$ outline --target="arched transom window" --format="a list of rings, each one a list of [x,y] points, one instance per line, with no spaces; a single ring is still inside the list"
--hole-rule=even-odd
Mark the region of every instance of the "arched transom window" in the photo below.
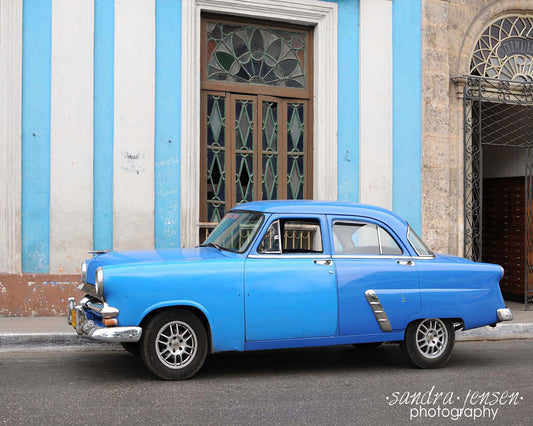
[[[497,20],[488,26],[484,31],[475,46],[471,61],[470,74],[485,77],[518,81],[533,81],[533,16],[508,16]]]

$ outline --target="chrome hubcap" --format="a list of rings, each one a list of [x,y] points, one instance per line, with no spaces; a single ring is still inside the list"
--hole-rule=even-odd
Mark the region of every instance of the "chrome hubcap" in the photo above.
[[[439,319],[428,319],[421,322],[418,326],[416,332],[416,342],[418,351],[426,358],[432,359],[436,358],[442,354],[446,348],[448,339],[448,333],[445,324]]]
[[[186,323],[179,321],[174,321],[164,325],[158,332],[155,344],[156,353],[160,361],[167,367],[177,369],[187,366],[194,359],[197,349],[197,338],[192,328]]]

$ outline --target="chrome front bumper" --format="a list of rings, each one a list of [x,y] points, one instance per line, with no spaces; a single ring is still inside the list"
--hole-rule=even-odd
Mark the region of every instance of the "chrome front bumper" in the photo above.
[[[505,321],[509,321],[513,320],[514,317],[510,309],[508,308],[502,308],[497,310],[497,317],[499,322]]]
[[[141,327],[105,327],[99,326],[93,321],[87,318],[86,309],[99,314],[103,314],[116,311],[115,317],[119,311],[110,307],[106,304],[96,304],[91,302],[87,297],[81,299],[77,306],[74,298],[68,298],[68,309],[67,322],[75,328],[77,334],[99,341],[108,342],[137,342],[140,340],[142,333]]]

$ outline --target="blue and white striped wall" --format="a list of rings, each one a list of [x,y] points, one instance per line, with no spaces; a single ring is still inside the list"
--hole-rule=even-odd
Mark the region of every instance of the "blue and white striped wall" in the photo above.
[[[338,151],[338,199],[348,201],[357,200],[362,203],[375,204],[392,210],[406,219],[419,232],[421,225],[421,2],[414,0],[373,0],[345,1],[339,0],[339,21],[338,52],[339,62]]]
[[[22,103],[22,272],[73,273],[89,249],[122,249],[148,247],[179,247],[180,90],[181,2],[176,0],[90,0],[73,2],[69,0],[23,0]]]
[[[18,247],[22,273],[75,274],[89,249],[122,249],[179,247],[183,230],[180,226],[180,201],[182,193],[193,189],[181,186],[181,98],[182,2],[195,0],[19,0],[22,4],[21,148],[20,243]],[[337,199],[371,203],[390,208],[406,218],[419,231],[421,219],[420,159],[421,155],[421,98],[420,57],[421,11],[420,0],[337,0],[338,16],[337,40],[338,52]]]

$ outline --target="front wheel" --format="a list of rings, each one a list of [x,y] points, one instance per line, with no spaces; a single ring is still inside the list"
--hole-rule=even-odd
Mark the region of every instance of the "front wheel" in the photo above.
[[[184,309],[171,309],[159,313],[149,321],[144,331],[140,346],[141,356],[148,369],[157,376],[166,380],[181,380],[190,378],[202,367],[207,354],[207,333],[202,323],[196,315]]]
[[[440,319],[435,318],[418,320],[410,323],[406,330],[405,338],[401,345],[402,350],[410,363],[419,368],[439,368],[447,362],[453,349],[455,340],[455,333],[452,321],[447,319]]]

